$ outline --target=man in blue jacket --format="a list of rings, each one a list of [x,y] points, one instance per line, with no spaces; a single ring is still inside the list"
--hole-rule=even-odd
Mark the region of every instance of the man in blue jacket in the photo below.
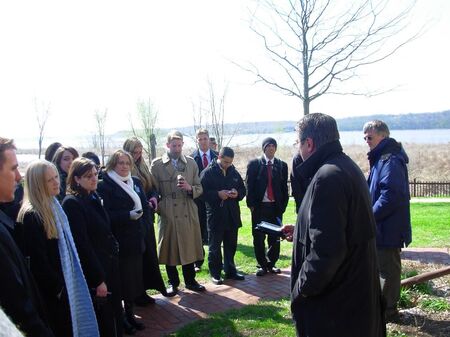
[[[370,164],[370,171],[368,181],[377,229],[377,235],[376,239],[378,260],[380,274],[383,284],[383,296],[386,306],[386,321],[394,321],[399,319],[397,305],[400,295],[401,260],[400,255],[401,248],[409,245],[412,239],[410,218],[409,199],[410,201],[408,174],[407,169],[408,158],[401,144],[394,139],[389,137],[390,133],[387,125],[383,121],[375,120],[366,123],[363,128],[364,138],[369,147],[368,159]]]

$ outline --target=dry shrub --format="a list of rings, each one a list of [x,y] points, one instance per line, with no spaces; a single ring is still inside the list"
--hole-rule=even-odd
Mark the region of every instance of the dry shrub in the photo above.
[[[405,143],[403,145],[409,157],[409,163],[408,167],[410,180],[416,179],[419,181],[450,181],[450,144],[419,144]],[[234,147],[235,155],[234,164],[244,178],[248,161],[262,155],[262,151],[260,147]],[[367,157],[368,148],[364,145],[343,145],[344,152],[352,158],[367,176],[369,169]],[[277,149],[276,156],[286,162],[289,167],[289,173],[291,170],[292,158],[296,152],[296,148],[283,146]]]

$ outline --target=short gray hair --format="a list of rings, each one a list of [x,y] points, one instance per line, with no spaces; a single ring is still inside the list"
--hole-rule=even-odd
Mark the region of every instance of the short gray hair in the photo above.
[[[300,142],[304,142],[308,138],[312,139],[316,148],[318,148],[328,143],[338,140],[340,138],[337,126],[336,120],[332,117],[328,115],[320,113],[313,113],[305,116],[297,123],[297,129]]]
[[[380,120],[373,120],[364,124],[363,129],[363,133],[367,133],[369,131],[373,131],[379,135],[386,137],[390,137],[390,132],[388,127],[386,123]]]

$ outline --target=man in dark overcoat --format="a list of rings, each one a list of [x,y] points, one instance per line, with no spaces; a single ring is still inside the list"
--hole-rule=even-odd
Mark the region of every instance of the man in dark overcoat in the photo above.
[[[4,203],[11,202],[14,198],[14,194],[16,183],[20,181],[21,176],[18,170],[18,164],[14,144],[11,140],[0,137],[0,305],[4,311],[26,336],[35,337],[52,337],[53,333],[50,329],[46,320],[46,314],[36,286],[23,256],[15,242],[12,236],[14,229],[14,221],[3,212],[3,207]]]
[[[299,151],[304,161],[299,168],[299,173],[303,181],[310,181],[300,207],[296,226],[286,226],[283,231],[294,243],[291,278],[291,307],[298,336],[319,337],[327,336],[340,337],[356,336],[379,337],[386,334],[381,301],[381,290],[377,267],[375,236],[375,225],[368,188],[363,174],[356,164],[342,152],[336,121],[331,117],[324,114],[315,113],[304,116],[298,123]]]
[[[198,148],[191,155],[198,167],[199,177],[201,173],[209,164],[217,159],[218,153],[210,148],[210,139],[208,130],[204,129],[199,129],[196,133],[196,139]],[[208,245],[208,234],[207,223],[206,208],[205,203],[202,198],[196,198],[194,201],[197,206],[201,232],[202,240],[203,245]],[[198,272],[200,271],[203,264],[204,260],[200,260],[195,262],[195,271]]]
[[[203,189],[203,193],[202,197],[206,204],[209,241],[209,246],[208,265],[213,283],[217,285],[224,283],[220,275],[223,268],[226,278],[237,280],[244,280],[244,276],[238,273],[234,261],[234,256],[237,248],[238,228],[242,226],[239,203],[244,198],[246,191],[243,181],[240,174],[232,164],[234,157],[234,151],[228,147],[223,147],[219,153],[218,159],[212,162],[201,174],[201,181]],[[222,255],[221,248],[223,242],[224,259],[222,264]]]
[[[247,190],[246,202],[251,211],[252,221],[252,230],[254,251],[257,262],[257,276],[262,276],[269,272],[278,274],[282,271],[276,267],[276,263],[279,259],[280,247],[279,237],[272,235],[263,233],[255,229],[257,224],[264,221],[277,225],[281,225],[283,213],[284,213],[289,199],[287,182],[288,176],[288,168],[285,162],[275,157],[275,153],[277,148],[277,143],[275,139],[269,137],[263,140],[262,144],[263,156],[252,160],[248,163],[246,176]],[[267,235],[267,252],[265,250],[265,243]]]

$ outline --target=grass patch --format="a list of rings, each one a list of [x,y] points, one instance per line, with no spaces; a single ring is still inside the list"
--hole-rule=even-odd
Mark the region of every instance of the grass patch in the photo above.
[[[209,318],[194,322],[184,327],[178,331],[168,336],[175,337],[189,337],[193,336],[212,337],[219,337],[223,336],[232,337],[244,337],[248,336],[269,337],[293,337],[296,335],[290,312],[290,301],[286,299],[274,301],[261,301],[255,305],[250,305],[240,309],[235,309],[213,315]]]
[[[400,331],[394,330],[389,332],[388,331],[387,337],[408,337],[408,335]]]
[[[411,308],[415,306],[416,300],[416,295],[411,289],[401,288],[400,292],[400,296],[399,300],[398,305],[401,308]]]
[[[410,247],[431,247],[440,248],[449,246],[450,230],[450,222],[449,218],[450,210],[450,203],[440,202],[434,203],[411,203],[411,217],[413,233],[412,231],[413,240]]]
[[[429,298],[425,298],[420,300],[419,305],[422,308],[429,311],[437,312],[450,311],[450,304],[446,299],[440,298],[431,297]]]

